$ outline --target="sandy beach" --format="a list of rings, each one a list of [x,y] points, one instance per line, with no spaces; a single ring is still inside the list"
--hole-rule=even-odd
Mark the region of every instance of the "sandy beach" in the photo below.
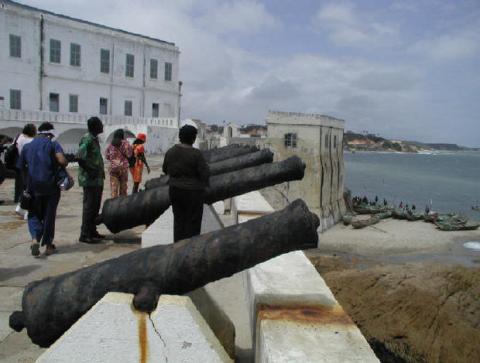
[[[400,220],[386,219],[373,226],[362,229],[354,229],[350,226],[345,226],[340,223],[320,235],[319,252],[341,252],[362,255],[367,257],[384,256],[404,254],[447,254],[465,256],[469,256],[480,259],[480,252],[465,249],[462,244],[469,241],[480,241],[480,230],[447,232],[438,230],[433,224],[420,221],[412,222]]]

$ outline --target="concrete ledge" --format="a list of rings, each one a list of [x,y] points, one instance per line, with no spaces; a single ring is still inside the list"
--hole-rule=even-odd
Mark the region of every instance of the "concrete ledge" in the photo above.
[[[259,191],[253,191],[248,193],[234,197],[232,204],[232,210],[236,223],[242,223],[249,220],[257,218],[275,211],[272,207],[261,194]]]
[[[172,208],[170,207],[142,233],[142,248],[151,247],[157,245],[165,245],[173,243],[173,229],[174,221]],[[223,228],[223,225],[212,206],[208,205],[204,205],[201,234]]]
[[[205,286],[188,293],[187,295],[191,300],[205,321],[206,321],[216,337],[222,345],[229,356],[233,359],[235,358],[235,342],[236,330],[234,325],[222,308],[212,296],[211,288],[209,289]]]
[[[40,363],[63,362],[89,363],[94,362],[147,362],[151,363],[162,362],[232,362],[225,351],[188,297],[161,295],[157,308],[151,315],[134,311],[131,305],[133,295],[120,293],[108,293],[36,361]]]
[[[257,362],[379,362],[364,337],[335,299],[330,290],[313,266],[301,250],[280,256],[258,265],[248,271],[248,293],[251,310],[251,317]]]

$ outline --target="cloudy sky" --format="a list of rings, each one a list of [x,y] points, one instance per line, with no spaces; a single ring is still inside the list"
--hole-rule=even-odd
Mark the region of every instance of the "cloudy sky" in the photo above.
[[[361,0],[353,1],[293,0],[106,0],[19,0],[25,4],[174,42],[181,50],[180,76],[184,84],[182,117],[199,118],[208,123],[235,122],[239,124],[254,123],[263,124],[268,109],[325,114],[345,119],[348,130],[375,132],[387,137],[434,142],[453,142],[469,146],[480,146],[480,0]]]

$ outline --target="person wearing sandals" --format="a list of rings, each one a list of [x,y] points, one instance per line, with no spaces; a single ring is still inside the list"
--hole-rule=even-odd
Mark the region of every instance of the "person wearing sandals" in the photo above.
[[[114,198],[120,196],[127,196],[128,171],[129,167],[129,163],[128,158],[132,158],[132,147],[128,141],[124,140],[124,132],[121,128],[114,132],[112,141],[105,151],[105,157],[110,163],[109,170],[111,190],[111,197]]]
[[[28,225],[32,238],[31,252],[33,256],[39,256],[40,252],[40,244],[45,247],[45,255],[50,255],[56,252],[56,248],[53,243],[55,234],[55,225],[57,208],[60,198],[60,189],[57,183],[56,176],[58,167],[66,167],[68,163],[66,159],[62,148],[59,143],[53,140],[55,136],[55,131],[53,125],[48,122],[44,122],[39,126],[37,136],[29,143],[24,146],[17,163],[17,168],[25,172],[26,178],[26,189],[33,197],[33,205],[28,214]]]

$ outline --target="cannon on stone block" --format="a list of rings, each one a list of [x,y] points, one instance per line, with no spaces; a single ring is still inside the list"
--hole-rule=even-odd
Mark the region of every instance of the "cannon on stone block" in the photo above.
[[[210,174],[211,176],[221,174],[254,166],[273,162],[273,153],[267,149],[262,150],[249,153],[215,162],[209,164]],[[151,179],[145,183],[145,190],[153,189],[153,188],[167,185],[169,179],[168,175],[163,175],[159,177]]]
[[[231,147],[225,147],[217,149],[213,149],[212,153],[207,153],[207,151],[204,151],[204,156],[207,162],[210,163],[216,162],[238,156],[249,153],[254,152],[259,150],[259,148],[255,146],[239,145],[228,145]]]
[[[255,152],[259,150],[259,148],[255,146],[242,145],[238,144],[231,144],[226,146],[218,148],[201,151],[207,163],[211,163],[216,162],[249,153]]]
[[[288,181],[303,179],[305,166],[300,158],[294,156],[282,161],[260,165],[210,177],[210,185],[205,192],[205,203],[209,204],[249,192]],[[170,206],[169,191],[168,187],[164,186],[136,193],[126,197],[120,197],[106,200],[103,205],[102,212],[97,219],[97,223],[104,223],[111,232],[115,233],[141,225],[147,225],[152,223]]]
[[[156,246],[139,250],[72,272],[30,283],[24,290],[22,301],[22,311],[13,312],[10,318],[10,326],[18,332],[25,328],[32,342],[43,347],[49,347],[84,314],[108,292],[122,292],[134,294],[134,306],[141,311],[154,311],[160,294],[184,294],[206,284],[231,275],[279,255],[295,250],[316,247],[318,240],[317,229],[319,225],[319,218],[309,211],[303,200],[296,200],[283,210],[237,225],[191,238],[169,245]]]

